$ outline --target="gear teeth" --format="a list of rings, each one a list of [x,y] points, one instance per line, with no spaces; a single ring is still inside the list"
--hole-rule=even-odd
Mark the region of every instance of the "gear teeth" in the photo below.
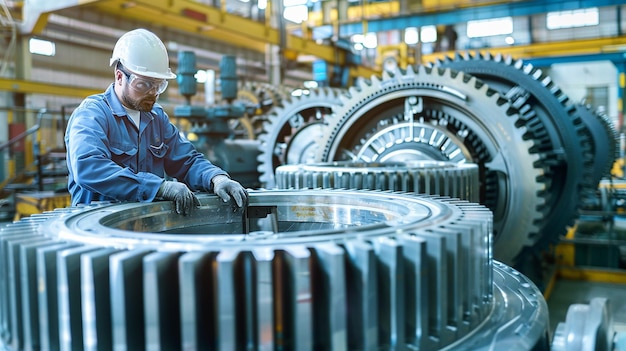
[[[369,150],[392,150],[383,145],[394,145],[394,155],[402,155],[401,148],[423,147],[428,143],[388,143],[387,140],[402,141],[406,128],[397,106],[404,96],[421,96],[427,102],[445,99],[450,112],[432,111],[427,103],[416,117],[441,121],[440,130],[451,128],[449,134],[457,135],[458,131],[452,128],[460,128],[463,134],[468,133],[461,139],[452,139],[451,143],[466,148],[466,155],[474,155],[471,161],[481,164],[484,189],[493,190],[493,195],[483,193],[483,199],[490,208],[507,209],[505,213],[499,213],[494,226],[498,251],[496,257],[507,262],[512,262],[515,256],[528,242],[528,238],[539,231],[539,224],[543,219],[543,213],[539,210],[544,207],[544,171],[537,155],[529,153],[537,147],[533,139],[528,138],[528,130],[517,124],[522,118],[509,102],[481,80],[454,69],[419,65],[414,78],[408,71],[399,76],[372,77],[372,85],[362,86],[360,91],[351,90],[351,98],[338,108],[328,120],[329,134],[321,141],[317,159],[321,162],[371,160],[385,159],[383,154],[364,155]],[[491,170],[486,165],[490,156],[495,156],[502,147],[516,154],[525,166],[515,165],[508,155],[499,159],[498,170]],[[496,133],[483,128],[470,129],[467,124],[475,126],[472,115],[487,118],[491,122],[481,121],[479,125],[502,125],[507,129],[505,135],[500,130]],[[498,171],[514,179],[506,181],[526,184],[499,188]],[[459,97],[468,97],[454,107],[455,99],[444,98],[449,94]],[[525,145],[529,149],[510,148],[511,140],[515,140],[515,145]],[[522,194],[512,194],[521,188],[534,189],[534,194],[524,190]],[[533,209],[526,207],[515,210],[522,203],[533,203]],[[394,100],[386,100],[384,95],[394,92]],[[364,111],[364,105],[377,114],[370,116],[369,111]],[[346,126],[350,126],[350,132],[345,131]],[[380,111],[396,111],[387,114]],[[503,119],[512,124],[503,123]],[[351,120],[353,116],[359,120]]]
[[[500,59],[495,61],[500,61],[505,63],[508,65],[512,65],[514,61],[514,58],[510,55],[504,55],[500,54]]]
[[[368,80],[362,80],[356,83],[356,85],[349,87],[345,94],[344,93],[341,97],[341,101],[349,101],[355,95],[362,91],[364,86],[368,86],[371,82]]]
[[[542,237],[530,232],[528,237],[535,241],[534,250],[542,250],[555,241],[573,222],[577,212],[577,204],[579,192],[585,192],[589,185],[586,181],[588,174],[593,167],[589,167],[589,143],[574,108],[568,103],[569,99],[553,81],[553,80],[540,69],[522,60],[513,60],[507,57],[502,61],[497,58],[491,59],[485,54],[482,61],[479,55],[475,55],[474,60],[468,59],[444,63],[443,66],[456,68],[476,75],[488,84],[494,79],[498,82],[497,86],[502,86],[503,80],[510,79],[510,89],[521,87],[531,95],[526,104],[537,112],[531,115],[529,109],[518,106],[523,118],[514,123],[519,126],[525,126],[529,129],[524,137],[533,139],[535,143],[529,150],[540,158],[536,163],[543,171],[543,178],[539,180],[547,188],[542,191],[541,198],[545,200],[545,218],[540,225],[540,232],[545,233]],[[563,186],[554,186],[549,179],[562,179]],[[566,150],[565,156],[558,150]],[[566,175],[561,171],[568,168]]]
[[[382,73],[383,80],[388,80],[393,79],[391,78],[395,75],[393,74],[387,70],[384,70]]]
[[[346,103],[350,101],[352,94],[348,93],[347,93],[344,95],[339,97],[339,106],[345,105]]]
[[[257,229],[259,217],[245,240],[235,241],[230,206],[207,194],[199,196],[203,205],[192,227],[208,226],[208,233],[183,234],[189,224],[171,211],[170,203],[101,204],[50,213],[16,222],[0,230],[0,323],[2,344],[13,349],[31,349],[40,344],[43,349],[209,349],[213,350],[272,349],[284,344],[295,350],[386,349],[394,345],[412,349],[432,350],[461,345],[477,350],[501,346],[502,339],[510,349],[525,349],[530,344],[540,345],[548,331],[547,305],[540,291],[519,272],[491,258],[490,235],[493,215],[485,207],[457,199],[383,191],[314,190],[250,192],[251,206],[275,205],[274,218],[280,228],[290,228],[291,232],[273,233]],[[141,233],[123,228],[143,228]],[[228,228],[224,234],[215,228]]]
[[[411,65],[408,65],[406,71],[406,75],[409,76],[415,76],[417,74],[416,71],[415,66]]]
[[[476,203],[479,201],[479,176],[477,164],[430,161],[411,163],[371,163],[345,162],[317,163],[302,165],[287,165],[279,166],[276,170],[277,188],[282,189],[300,189],[304,188],[374,190],[383,190],[431,195],[447,196]]]
[[[619,136],[613,124],[607,116],[598,109],[593,110],[589,104],[580,103],[575,105],[581,124],[580,128],[585,140],[586,140],[592,145],[588,148],[591,153],[587,158],[592,161],[588,166],[593,170],[590,181],[597,188],[602,178],[609,177],[615,160],[619,158]],[[594,189],[591,185],[590,189]]]
[[[426,75],[433,71],[422,65],[418,65],[420,66],[417,66],[417,72],[413,72],[418,76],[422,75]]]
[[[340,98],[345,94],[344,90],[329,88],[310,89],[309,94],[296,97],[291,97],[284,99],[280,106],[274,107],[263,124],[262,131],[258,137],[260,142],[257,168],[260,174],[259,179],[263,187],[272,189],[275,185],[274,178],[274,171],[277,166],[290,161],[287,151],[299,150],[292,155],[298,156],[298,160],[303,160],[310,152],[309,143],[305,138],[315,138],[314,134],[302,132],[308,128],[321,128],[327,115],[332,114],[332,109],[341,104]],[[293,121],[294,116],[303,120]]]
[[[372,87],[372,86],[376,87],[380,87],[382,81],[380,77],[378,76],[372,76],[371,79],[370,83],[368,86],[368,87]],[[389,77],[390,79],[392,78],[390,77]]]

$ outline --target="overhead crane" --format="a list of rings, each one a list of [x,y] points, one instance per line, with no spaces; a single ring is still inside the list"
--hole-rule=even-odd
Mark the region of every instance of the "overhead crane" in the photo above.
[[[21,6],[21,34],[26,35],[41,33],[48,23],[48,17],[54,13],[92,13],[140,22],[148,23],[152,26],[167,27],[265,54],[269,45],[280,46],[282,56],[294,61],[301,56],[312,56],[324,61],[331,66],[347,67],[350,77],[369,77],[380,72],[381,67],[368,67],[354,63],[345,47],[327,41],[320,43],[316,37],[316,30],[326,21],[333,23],[341,37],[356,33],[385,31],[405,28],[413,25],[446,24],[459,23],[463,21],[500,16],[519,16],[592,6],[620,6],[624,0],[597,0],[571,1],[563,0],[548,2],[533,0],[517,2],[487,1],[480,2],[468,1],[457,2],[453,5],[448,1],[424,1],[420,9],[409,8],[409,14],[400,14],[401,1],[392,1],[387,3],[369,2],[364,5],[348,7],[347,14],[339,16],[336,9],[325,19],[320,17],[320,12],[311,12],[302,36],[281,32],[281,29],[228,12],[224,9],[189,0],[172,1],[166,0],[64,0],[56,1],[26,0]],[[510,55],[518,59],[537,59],[583,55],[596,55],[613,54],[626,46],[626,34],[609,38],[588,39],[487,48],[476,51]],[[39,83],[7,79],[0,79],[0,89],[30,93],[61,92],[67,96],[85,96],[85,92],[93,90],[89,88],[68,89],[49,83]],[[409,62],[426,63],[450,54],[445,52],[418,56]]]
[[[82,98],[83,97],[99,93],[103,90],[100,89],[84,88],[73,86],[64,85],[17,79],[0,78],[0,91],[11,91],[15,93],[51,95],[59,96],[78,97]]]
[[[338,31],[341,36],[349,36],[366,32],[384,32],[394,30],[402,30],[408,27],[435,25],[452,25],[473,20],[483,20],[508,16],[519,17],[558,11],[574,10],[591,7],[619,6],[625,4],[623,0],[557,0],[549,1],[537,0],[515,1],[465,1],[455,2],[444,0],[428,0],[423,2],[421,7],[413,5],[404,10],[400,5],[381,6],[377,3],[373,3],[366,7],[349,9],[338,17],[340,21]],[[319,18],[319,15],[312,15],[311,18]]]
[[[591,39],[579,39],[563,41],[556,41],[526,45],[521,45],[494,47],[472,50],[484,54],[489,53],[494,54],[509,55],[518,59],[530,59],[537,60],[541,59],[545,60],[551,57],[558,57],[562,59],[569,56],[592,55],[597,55],[604,56],[609,60],[613,60],[615,53],[623,52],[626,48],[626,35],[615,37]],[[436,52],[438,53],[426,54],[421,56],[423,62],[431,62],[451,55],[455,52]]]
[[[37,34],[46,27],[48,15],[70,9],[109,15],[113,17],[148,23],[152,26],[160,26],[198,35],[262,53],[266,53],[269,45],[279,46],[284,56],[294,60],[300,55],[314,56],[336,66],[349,66],[351,77],[370,76],[378,72],[370,68],[356,65],[350,57],[351,53],[339,46],[318,43],[313,39],[282,33],[280,28],[275,28],[259,22],[229,13],[224,9],[188,0],[175,1],[163,0],[65,0],[52,3],[38,0],[24,2],[22,33]]]

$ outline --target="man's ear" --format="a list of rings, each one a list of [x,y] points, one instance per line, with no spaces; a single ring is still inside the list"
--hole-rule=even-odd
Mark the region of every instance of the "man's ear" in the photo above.
[[[120,70],[116,69],[115,72],[115,83],[121,86],[123,82],[123,75],[124,75]]]

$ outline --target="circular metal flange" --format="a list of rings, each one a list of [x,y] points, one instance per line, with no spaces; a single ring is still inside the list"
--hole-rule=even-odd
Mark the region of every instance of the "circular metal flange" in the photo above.
[[[470,336],[440,350],[450,351],[463,350],[481,351],[502,350],[519,350],[550,351],[549,326],[549,313],[547,304],[542,294],[532,281],[514,269],[497,261],[494,261],[493,278],[494,282],[493,303],[495,307],[491,316],[484,324],[472,331]]]
[[[474,202],[479,202],[479,179],[478,166],[474,164],[424,160],[425,161],[371,163],[345,162],[318,163],[295,165],[285,165],[277,167],[275,175],[278,189],[302,189],[307,188],[385,190],[411,192],[421,194],[447,196]]]
[[[417,348],[427,350],[463,348],[465,338],[473,345],[485,345],[483,334],[498,335],[493,340],[516,340],[509,345],[525,345],[540,338],[536,330],[548,322],[536,317],[544,311],[540,295],[513,270],[491,262],[491,212],[482,206],[460,200],[381,191],[304,190],[251,191],[247,215],[212,195],[200,195],[201,206],[188,217],[174,214],[171,202],[104,204],[63,209],[25,218],[0,230],[0,336],[13,349],[97,349],[101,348],[150,349],[237,349],[247,347],[258,349],[364,349]],[[519,299],[532,302],[513,305],[524,308],[512,311],[510,303]],[[519,318],[512,322],[506,313],[514,313]],[[510,275],[521,287],[511,287]]]
[[[480,179],[480,202],[494,212],[495,258],[510,265],[524,247],[533,245],[539,236],[539,224],[543,219],[543,206],[546,200],[544,170],[539,161],[541,157],[536,150],[533,141],[527,139],[527,129],[519,123],[521,117],[506,99],[474,77],[448,69],[409,66],[407,70],[397,70],[392,73],[385,72],[382,77],[374,77],[369,81],[362,80],[341,97],[342,105],[336,107],[328,118],[328,131],[321,143],[317,158],[318,162],[348,161],[355,162],[402,162],[428,159],[478,164]]]

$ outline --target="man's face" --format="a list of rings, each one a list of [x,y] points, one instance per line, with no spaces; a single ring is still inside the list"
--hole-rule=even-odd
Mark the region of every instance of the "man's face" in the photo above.
[[[129,86],[129,84],[124,84],[122,91],[122,101],[124,105],[131,109],[140,111],[147,112],[151,111],[153,106],[158,98],[159,95],[153,90],[152,92],[142,94],[136,91]]]
[[[151,110],[158,97],[167,87],[167,81],[163,79],[158,79],[140,76],[135,74],[119,70],[121,74],[122,84],[122,102],[129,108],[136,110],[147,112]]]

